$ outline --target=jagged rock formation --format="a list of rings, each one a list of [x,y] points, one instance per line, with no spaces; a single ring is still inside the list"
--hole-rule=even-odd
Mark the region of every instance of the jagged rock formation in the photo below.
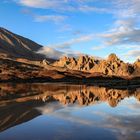
[[[95,57],[91,57],[87,55],[84,56],[82,54],[81,57],[80,55],[78,59],[77,59],[73,57],[71,58],[65,56],[61,58],[59,58],[61,59],[53,63],[53,66],[65,67],[69,69],[76,70],[85,71],[89,71],[92,67],[93,69],[94,65],[98,64],[98,60],[96,59],[93,58]]]
[[[134,69],[134,73],[132,74],[135,76],[140,76],[140,59],[138,59],[133,65]]]
[[[90,72],[98,72],[102,73],[106,75],[110,75],[125,76],[129,76],[133,74],[134,70],[134,69],[133,65],[126,63],[121,60],[114,54],[110,54],[107,59],[108,60],[101,60],[98,65],[97,65],[90,70]]]
[[[5,54],[9,57],[12,58],[23,58],[33,60],[41,60],[46,57],[43,57],[45,56],[36,53],[39,49],[43,47],[43,46],[40,45],[34,42],[29,39],[26,38],[13,33],[3,28],[0,28],[0,53]]]
[[[80,56],[78,59],[66,57],[63,57],[59,60],[53,63],[53,66],[61,67],[65,67],[72,70],[78,70],[86,72],[95,73],[100,73],[104,75],[113,76],[128,76],[133,75],[134,71],[135,72],[135,76],[140,76],[139,67],[139,62],[136,62],[134,65],[127,63],[124,62],[117,57],[116,54],[110,54],[106,60],[99,60],[92,58],[94,57],[84,56]]]

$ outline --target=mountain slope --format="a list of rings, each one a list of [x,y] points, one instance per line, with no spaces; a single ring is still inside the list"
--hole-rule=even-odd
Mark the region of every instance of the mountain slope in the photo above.
[[[39,49],[43,47],[43,46],[40,45],[32,41],[31,40],[24,37],[18,35],[11,32],[6,29],[0,27],[0,53],[6,54],[8,57],[15,58],[23,58],[33,60],[41,60],[45,57],[44,56],[36,53]]]

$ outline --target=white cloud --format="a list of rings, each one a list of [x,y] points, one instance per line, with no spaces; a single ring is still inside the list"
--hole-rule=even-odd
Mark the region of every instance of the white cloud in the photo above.
[[[140,50],[131,50],[127,52],[126,56],[128,57],[132,56],[130,57],[140,58]]]
[[[104,41],[105,45],[109,46],[111,45],[130,44],[130,43],[133,44],[131,43],[135,44],[136,43],[140,44],[140,29],[134,29],[130,28],[132,29],[126,27],[120,26],[117,30],[117,28],[112,31],[101,35],[101,37],[103,37],[105,41],[105,43]]]
[[[36,8],[54,8],[60,6],[62,4],[63,4],[64,1],[63,0],[61,1],[54,0],[50,1],[51,0],[19,0],[18,3],[25,6]]]
[[[41,107],[37,107],[36,109],[43,114],[51,114],[55,112],[56,111],[60,110],[64,108],[64,105],[63,105],[58,102],[49,102],[51,103],[47,103],[47,105]]]
[[[97,35],[99,36],[96,36],[102,40],[102,44],[99,46],[104,46],[109,47],[107,46],[114,47],[115,47],[119,45],[122,46],[126,46],[122,49],[132,49],[134,45],[136,47],[138,47],[140,44],[140,15],[140,0],[118,0],[114,1],[111,1],[112,5],[113,5],[112,12],[112,13],[114,16],[115,21],[114,22],[111,26],[112,27],[105,32]]]
[[[105,0],[102,2],[100,3],[106,3],[111,6],[109,7],[110,6],[103,8],[105,7],[99,6],[100,7],[95,6],[94,2],[100,2],[100,0],[95,0],[97,1],[91,0],[56,0],[13,0],[15,1],[21,5],[29,7],[38,8],[50,9],[55,10],[73,11],[90,12],[103,12],[112,13],[122,17],[130,17],[135,16],[137,12],[140,12],[140,1],[138,0],[114,0]]]
[[[35,21],[38,22],[51,21],[55,22],[53,23],[58,23],[64,21],[67,17],[66,16],[58,15],[38,15],[34,17]]]
[[[113,13],[120,18],[129,18],[127,17],[131,18],[134,17],[139,16],[140,10],[140,0],[128,0],[130,1],[126,0],[117,0],[112,3],[114,3],[116,12]]]
[[[82,42],[86,42],[92,40],[93,40],[94,36],[93,34],[88,34],[90,35],[84,35],[77,38],[74,38],[65,42],[57,44],[51,45],[48,46],[54,48],[55,48],[59,49],[57,48],[62,49],[70,49],[71,46],[75,44],[81,43]]]
[[[99,50],[106,48],[105,47],[105,46],[95,46],[90,49],[92,50],[96,50],[94,51]]]
[[[110,46],[110,45],[127,44],[133,44],[131,43],[136,44],[134,43],[139,44],[140,44],[140,28],[138,26],[138,20],[135,18],[128,18],[126,19],[117,19],[114,23],[114,24],[111,29],[110,29],[106,32],[99,35],[100,37],[104,39],[104,41],[105,45]]]
[[[100,8],[92,6],[90,6],[90,3],[94,1],[88,0],[60,0],[62,1],[58,0],[20,0],[16,2],[20,3],[18,4],[25,6],[34,8],[38,8],[49,9],[53,10],[57,11],[55,10],[70,11],[74,11],[89,12],[108,12],[108,9],[106,8]]]
[[[46,47],[42,47],[37,53],[43,54],[44,55],[48,58],[58,59],[63,56],[73,57],[77,57],[81,55],[83,53],[81,53],[77,51],[71,51],[65,52],[56,50],[56,49],[45,46]]]
[[[82,5],[80,6],[79,6],[78,10],[82,12],[97,12],[101,13],[106,12],[108,13],[109,12],[108,9],[104,8],[99,8],[87,5]]]
[[[37,53],[43,54],[48,58],[52,58],[57,59],[64,55],[65,53],[54,49],[49,47],[44,47],[40,49]]]

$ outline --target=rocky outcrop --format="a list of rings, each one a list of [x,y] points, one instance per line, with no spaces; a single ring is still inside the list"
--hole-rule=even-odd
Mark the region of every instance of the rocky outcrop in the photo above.
[[[134,71],[133,75],[136,76],[140,76],[140,59],[138,59],[135,63],[134,61],[133,68],[134,66]]]
[[[93,57],[90,57],[86,55],[84,56],[80,56],[79,58],[75,59],[76,58],[63,57],[59,60],[53,63],[52,65],[54,66],[61,67],[65,67],[71,70],[75,70],[87,72],[94,73],[100,73],[107,76],[132,76],[134,74],[136,76],[140,76],[140,70],[139,72],[140,65],[138,60],[134,65],[132,64],[126,63],[119,59],[116,55],[117,54],[110,54],[106,60],[98,60]]]
[[[92,68],[97,64],[98,64],[98,60],[96,59],[93,58],[95,57],[91,57],[87,55],[84,56],[82,55],[77,58],[77,59],[73,57],[71,58],[65,56],[61,58],[59,58],[61,59],[53,63],[53,66],[65,67],[69,69],[76,70],[84,71],[88,71]]]
[[[98,65],[97,65],[90,70],[90,72],[99,72],[104,74],[107,75],[112,76],[110,75],[117,76],[115,75],[120,76],[129,76],[133,74],[134,70],[134,69],[133,65],[132,65],[128,63],[126,63],[121,60],[114,54],[110,54],[107,59],[108,60],[101,60]]]

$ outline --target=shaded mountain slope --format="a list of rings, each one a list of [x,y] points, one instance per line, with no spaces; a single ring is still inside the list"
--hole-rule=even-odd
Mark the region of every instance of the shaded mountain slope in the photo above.
[[[36,53],[39,49],[43,47],[43,46],[40,45],[31,40],[24,37],[18,35],[11,32],[6,29],[0,27],[0,53],[6,54],[8,57],[13,58],[23,58],[33,60],[41,60],[46,57],[43,57],[45,56]]]

